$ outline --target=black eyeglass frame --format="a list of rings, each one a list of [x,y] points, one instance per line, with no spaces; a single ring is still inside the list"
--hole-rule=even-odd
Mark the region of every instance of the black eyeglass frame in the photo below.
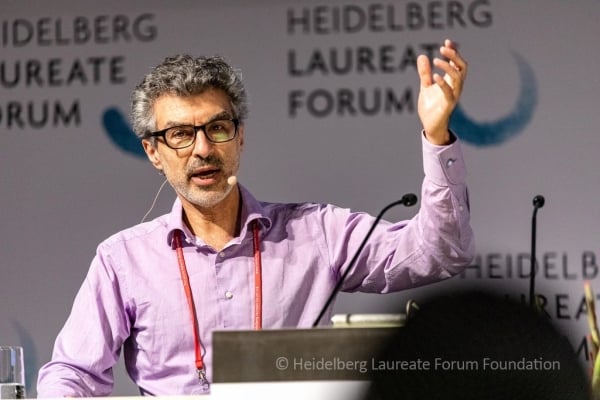
[[[192,146],[196,142],[198,131],[202,131],[204,135],[208,141],[214,144],[226,143],[233,140],[237,137],[239,129],[239,118],[221,118],[216,120],[210,121],[202,125],[197,126],[193,125],[181,125],[173,126],[157,131],[148,133],[148,137],[162,138],[164,143],[168,147],[172,149],[177,150],[183,149]],[[170,130],[179,127],[192,127],[194,130],[194,137],[190,144],[180,147],[172,147],[168,142],[166,138],[166,133]],[[213,124],[220,121],[229,121],[233,122],[234,126],[234,133],[231,138],[223,141],[216,141],[212,140],[206,132],[206,126]]]

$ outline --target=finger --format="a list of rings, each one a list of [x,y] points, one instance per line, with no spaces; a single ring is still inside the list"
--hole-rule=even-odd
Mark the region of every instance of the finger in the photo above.
[[[456,50],[458,49],[458,44],[449,39],[445,39],[444,44],[445,48],[446,47],[452,48]]]
[[[454,88],[458,91],[459,93],[463,85],[464,77],[463,73],[454,66],[449,62],[436,58],[434,62],[435,67],[445,72],[445,80]]]
[[[432,75],[432,68],[428,57],[424,55],[420,55],[417,59],[417,69],[420,80],[421,86],[428,87],[433,84]]]
[[[445,98],[449,100],[449,101],[453,103],[456,97],[452,87],[449,85],[447,81],[442,78],[439,74],[435,73],[433,76],[433,78],[435,82],[440,88],[444,94]]]
[[[448,59],[451,65],[457,70],[466,74],[468,65],[465,61],[452,43],[449,43],[453,46],[441,46],[440,51],[441,55]]]
[[[466,62],[460,55],[456,50],[451,49],[443,47],[439,49],[441,54],[456,70],[467,73],[466,72],[468,66]]]

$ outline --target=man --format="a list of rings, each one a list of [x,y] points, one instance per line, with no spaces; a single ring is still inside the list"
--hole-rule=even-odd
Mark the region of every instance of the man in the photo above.
[[[236,179],[245,138],[244,123],[247,113],[246,96],[239,75],[219,57],[197,58],[178,56],[167,59],[147,75],[134,92],[132,108],[133,125],[153,166],[163,173],[178,195],[171,213],[123,231],[101,243],[66,324],[56,340],[52,361],[40,369],[37,394],[42,397],[109,395],[113,387],[112,368],[123,348],[127,370],[144,395],[207,393],[211,378],[212,344],[211,332],[216,329],[311,327],[344,269],[374,220],[371,216],[324,204],[278,204],[258,202]],[[391,292],[436,281],[460,272],[473,257],[473,236],[470,226],[464,164],[457,139],[448,130],[449,116],[458,101],[468,67],[450,40],[445,41],[439,52],[446,60],[434,59],[432,64],[444,72],[444,77],[433,73],[427,56],[419,56],[418,67],[421,84],[418,109],[424,130],[422,134],[425,175],[420,212],[409,222],[380,224],[342,287],[344,291]]]

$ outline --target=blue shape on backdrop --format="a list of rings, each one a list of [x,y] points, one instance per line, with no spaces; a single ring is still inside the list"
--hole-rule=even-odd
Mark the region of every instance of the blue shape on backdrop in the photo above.
[[[522,56],[517,53],[513,52],[513,56],[516,60],[519,72],[520,82],[520,93],[516,104],[512,111],[507,115],[494,121],[488,122],[476,122],[469,118],[459,104],[451,116],[450,125],[451,129],[459,135],[460,139],[470,144],[481,147],[488,146],[497,146],[522,133],[533,117],[538,101],[538,89],[535,74],[533,70]],[[493,101],[493,93],[490,93],[490,100]]]
[[[102,117],[102,122],[105,130],[112,142],[123,151],[136,157],[145,158],[146,156],[140,141],[131,128],[126,119],[120,110],[114,107],[105,110]]]

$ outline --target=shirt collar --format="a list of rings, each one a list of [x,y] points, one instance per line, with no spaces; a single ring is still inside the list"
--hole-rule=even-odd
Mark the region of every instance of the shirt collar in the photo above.
[[[266,232],[272,227],[272,220],[267,214],[263,204],[254,198],[252,194],[244,187],[240,183],[238,185],[240,191],[242,208],[241,217],[242,223],[240,236],[234,239],[234,243],[237,243],[248,234],[252,221],[256,220],[259,225],[259,229]],[[168,217],[167,222],[167,244],[173,248],[173,235],[178,231],[184,232],[184,241],[188,243],[195,243],[195,238],[194,236],[183,220],[183,209],[181,201],[178,197],[174,203],[171,212]]]

